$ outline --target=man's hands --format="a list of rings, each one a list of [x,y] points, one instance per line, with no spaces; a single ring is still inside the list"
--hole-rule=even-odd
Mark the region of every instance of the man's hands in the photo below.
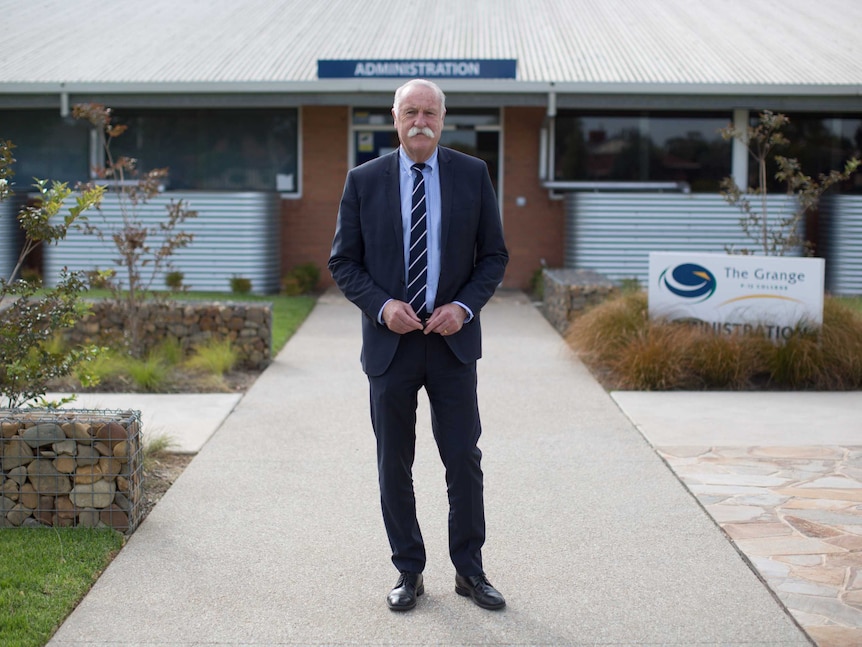
[[[445,336],[454,334],[461,330],[468,313],[459,305],[451,303],[436,308],[428,320],[424,328],[424,334],[436,333]],[[413,310],[411,306],[405,302],[392,299],[385,305],[382,315],[385,325],[391,330],[399,334],[404,334],[416,330],[423,330],[422,322]]]
[[[393,299],[384,306],[382,317],[385,325],[392,331],[398,334],[404,334],[416,330],[422,330],[423,326],[421,321],[408,303]]]

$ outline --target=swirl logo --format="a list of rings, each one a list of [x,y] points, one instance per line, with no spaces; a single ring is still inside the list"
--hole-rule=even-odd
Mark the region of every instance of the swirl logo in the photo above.
[[[702,302],[710,298],[717,288],[717,282],[715,276],[707,269],[702,266],[691,263],[685,263],[664,270],[659,277],[659,283],[672,293],[684,299],[698,299]]]

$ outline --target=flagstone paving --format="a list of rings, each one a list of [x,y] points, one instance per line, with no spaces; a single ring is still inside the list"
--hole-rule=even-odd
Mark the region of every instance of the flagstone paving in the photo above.
[[[664,446],[656,448],[666,462],[745,556],[775,594],[819,647],[855,647],[862,644],[862,446],[818,446],[803,447],[684,447]]]

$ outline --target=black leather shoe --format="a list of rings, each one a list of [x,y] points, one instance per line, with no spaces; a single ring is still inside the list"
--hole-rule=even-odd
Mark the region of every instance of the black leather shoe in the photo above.
[[[401,574],[395,586],[390,592],[387,597],[387,604],[392,611],[404,611],[412,609],[416,606],[417,598],[424,593],[423,575],[420,573],[414,573],[406,572]]]
[[[456,583],[455,590],[460,596],[471,597],[475,604],[482,608],[492,610],[498,610],[503,608],[506,604],[505,600],[501,594],[490,583],[484,574],[466,577],[456,574]]]

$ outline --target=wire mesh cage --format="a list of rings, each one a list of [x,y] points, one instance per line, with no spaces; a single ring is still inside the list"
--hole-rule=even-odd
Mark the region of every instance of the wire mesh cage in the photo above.
[[[0,409],[0,527],[109,527],[125,533],[134,532],[143,515],[143,449],[140,411],[75,409]]]

